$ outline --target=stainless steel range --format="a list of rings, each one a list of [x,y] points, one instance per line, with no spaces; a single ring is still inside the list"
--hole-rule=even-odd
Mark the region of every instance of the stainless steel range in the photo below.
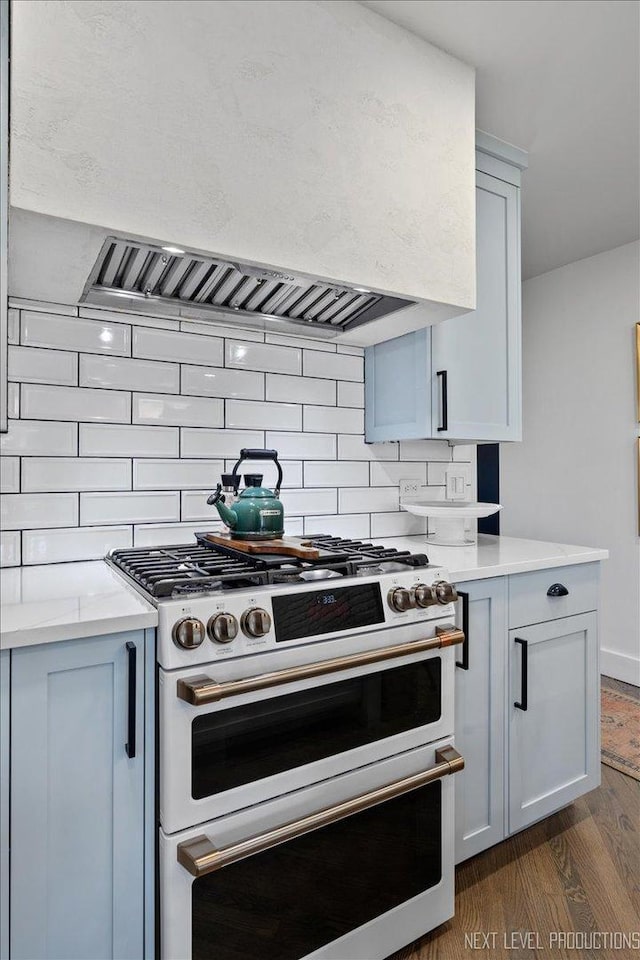
[[[465,639],[454,623],[456,593],[443,569],[429,565],[427,557],[327,536],[304,539],[318,554],[313,559],[244,553],[228,545],[212,544],[203,533],[195,544],[113,551],[108,560],[158,606],[160,826],[159,839],[161,956],[167,960],[258,960],[373,960],[383,958],[453,915],[453,774],[464,766],[454,747],[453,675],[455,646]]]

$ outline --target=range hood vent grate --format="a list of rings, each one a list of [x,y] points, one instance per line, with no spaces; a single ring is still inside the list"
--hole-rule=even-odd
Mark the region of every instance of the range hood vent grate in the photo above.
[[[251,265],[228,261],[202,254],[172,251],[152,244],[109,236],[104,243],[81,298],[83,302],[127,310],[183,317],[217,319],[228,323],[231,317],[245,325],[295,326],[304,328],[307,335],[332,336],[409,305],[412,301]]]

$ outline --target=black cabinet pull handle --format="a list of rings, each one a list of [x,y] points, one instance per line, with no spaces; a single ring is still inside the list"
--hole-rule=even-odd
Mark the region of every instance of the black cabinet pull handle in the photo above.
[[[126,643],[126,647],[128,666],[128,704],[127,727],[127,741],[125,745],[125,750],[128,758],[135,758],[136,754],[136,685],[137,663],[137,649],[136,644],[130,641]]]
[[[456,666],[469,671],[469,593],[457,590],[458,597],[462,602],[462,630],[464,634],[464,640],[462,646],[462,659],[459,661],[456,660]]]
[[[528,641],[520,638],[515,638],[515,643],[522,645],[521,674],[521,700],[513,702],[515,707],[524,711],[528,710]]]
[[[436,428],[439,432],[448,430],[448,393],[447,370],[437,371],[436,377],[441,378],[441,391],[442,405],[441,424]]]
[[[559,583],[554,583],[548,588],[547,592],[547,596],[552,597],[563,597],[569,595],[569,590],[563,584]]]

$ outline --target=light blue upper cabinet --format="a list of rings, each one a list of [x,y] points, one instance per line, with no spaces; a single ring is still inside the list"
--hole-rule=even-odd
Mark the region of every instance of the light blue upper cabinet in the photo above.
[[[476,190],[477,310],[396,339],[365,349],[365,424],[367,442],[428,438],[490,442],[521,439],[520,170],[525,164],[523,153],[486,137],[479,136]],[[507,155],[509,163],[499,157]]]
[[[11,658],[11,960],[104,960],[108,958],[140,960],[144,955],[144,730],[145,635],[142,630],[128,633],[15,649]]]

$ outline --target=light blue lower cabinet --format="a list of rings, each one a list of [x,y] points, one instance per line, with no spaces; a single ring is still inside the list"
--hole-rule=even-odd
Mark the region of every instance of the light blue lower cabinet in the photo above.
[[[507,580],[503,577],[457,584],[459,591],[468,605],[468,616],[464,625],[459,615],[459,623],[465,630],[468,646],[468,657],[464,658],[458,646],[455,682],[455,732],[456,746],[465,759],[465,768],[456,778],[456,864],[505,839],[504,782],[506,654],[506,624]]]
[[[136,632],[15,649],[11,657],[11,960],[141,960],[144,956],[145,822],[145,631]]]

